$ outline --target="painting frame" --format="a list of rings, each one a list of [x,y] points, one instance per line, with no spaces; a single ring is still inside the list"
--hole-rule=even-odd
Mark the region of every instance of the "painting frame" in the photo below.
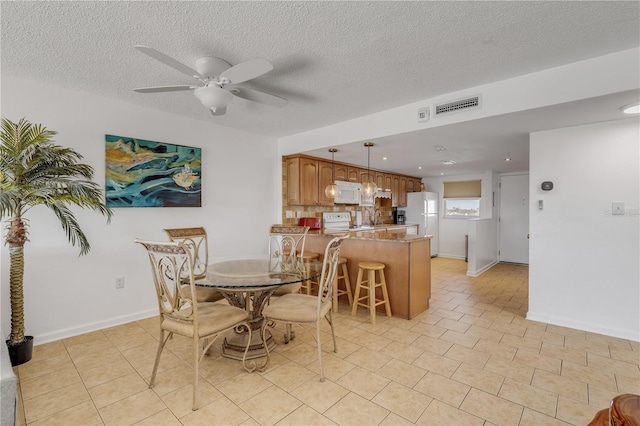
[[[202,153],[202,148],[129,137],[105,134],[105,203],[109,208],[132,207],[201,207]]]

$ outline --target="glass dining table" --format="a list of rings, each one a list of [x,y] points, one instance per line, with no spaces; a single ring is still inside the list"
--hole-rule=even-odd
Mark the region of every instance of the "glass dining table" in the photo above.
[[[263,357],[267,355],[261,336],[261,332],[264,322],[262,311],[275,291],[283,285],[300,283],[318,278],[322,271],[322,262],[318,261],[304,262],[297,263],[291,267],[277,263],[272,259],[262,258],[258,259],[244,259],[224,261],[208,265],[206,278],[196,282],[197,286],[219,289],[230,305],[243,308],[249,312],[249,321],[252,333],[250,345],[246,359],[254,359]],[[222,345],[222,355],[230,359],[242,360],[249,336],[246,329],[239,328],[227,336]],[[268,328],[265,332],[265,341],[269,351],[275,348],[276,344]],[[251,370],[256,369],[255,364]]]

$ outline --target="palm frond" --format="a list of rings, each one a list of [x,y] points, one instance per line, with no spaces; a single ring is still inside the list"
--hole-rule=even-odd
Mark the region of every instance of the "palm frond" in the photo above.
[[[21,215],[36,205],[45,205],[54,211],[73,246],[79,243],[82,255],[88,253],[88,243],[69,207],[74,205],[96,211],[107,217],[108,224],[114,212],[104,204],[101,187],[92,181],[95,170],[89,165],[78,162],[84,157],[75,150],[54,144],[52,139],[56,132],[48,130],[40,124],[32,124],[23,118],[16,124],[3,117],[1,126],[0,139],[0,219],[9,216]]]
[[[87,254],[90,250],[90,245],[87,239],[73,213],[66,204],[49,204],[48,207],[52,209],[58,218],[61,225],[66,234],[67,238],[72,245],[75,246],[79,245],[80,249],[80,255]]]

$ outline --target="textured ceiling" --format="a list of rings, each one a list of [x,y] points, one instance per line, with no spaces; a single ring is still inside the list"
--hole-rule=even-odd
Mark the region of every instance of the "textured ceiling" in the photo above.
[[[275,137],[290,135],[424,99],[638,46],[640,2],[489,2],[377,2],[290,1],[239,2],[193,1],[1,2],[2,72],[145,106]],[[216,56],[235,64],[260,56],[274,64],[274,70],[244,85],[289,99],[286,108],[268,107],[235,97],[224,116],[212,117],[190,91],[140,95],[132,91],[135,87],[194,84],[191,78],[133,49],[136,43],[152,47],[193,68],[200,56]]]

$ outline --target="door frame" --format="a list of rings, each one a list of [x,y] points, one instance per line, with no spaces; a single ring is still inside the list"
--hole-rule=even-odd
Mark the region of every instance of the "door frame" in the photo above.
[[[500,258],[502,258],[501,236],[503,229],[501,218],[501,212],[503,196],[502,191],[502,177],[517,176],[530,176],[529,172],[518,172],[504,173],[498,174],[499,199],[498,200],[498,236],[497,240],[498,246],[497,248],[498,252],[498,262],[513,263],[509,261],[504,261]],[[530,213],[530,191],[528,186],[528,197],[526,201],[527,205],[527,212]],[[529,234],[528,232],[527,237],[527,253],[529,253]],[[529,265],[529,260],[527,255],[527,263],[519,263],[517,264]],[[527,228],[529,231],[530,225],[530,219],[527,222]]]

